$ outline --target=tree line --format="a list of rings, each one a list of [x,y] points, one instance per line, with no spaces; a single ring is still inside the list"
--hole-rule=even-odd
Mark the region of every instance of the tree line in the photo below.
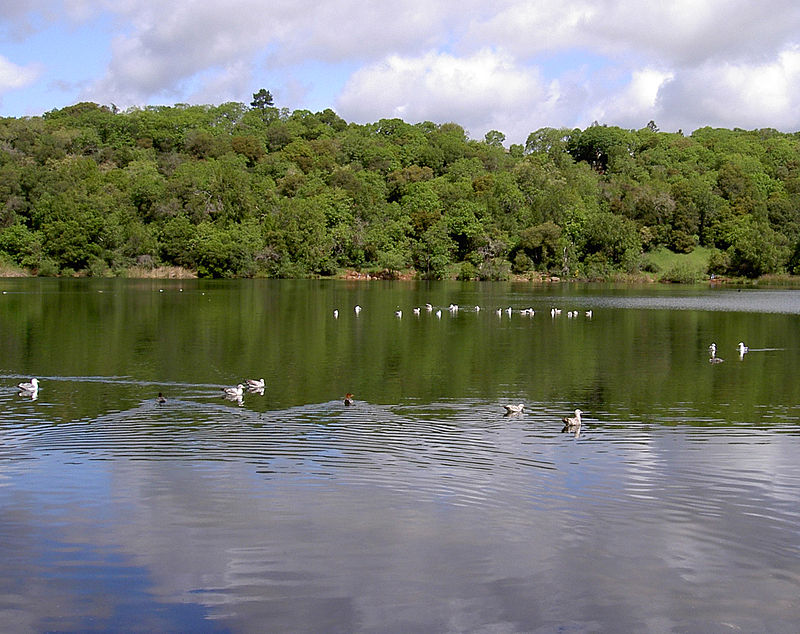
[[[180,266],[210,277],[291,277],[333,275],[345,269],[393,272],[412,270],[422,278],[506,279],[513,274],[550,274],[597,279],[642,271],[649,251],[666,248],[680,254],[702,246],[710,251],[709,273],[754,277],[771,273],[800,273],[800,135],[768,129],[750,131],[704,128],[689,134],[661,132],[653,122],[638,131],[596,124],[583,130],[544,128],[530,133],[525,144],[504,145],[505,135],[495,130],[474,141],[458,123],[407,123],[394,117],[367,124],[348,123],[332,111],[287,110],[276,107],[268,90],[260,90],[249,104],[154,106],[123,111],[93,103],[80,103],[33,117],[0,118],[0,262],[41,275],[123,275],[132,267]]]

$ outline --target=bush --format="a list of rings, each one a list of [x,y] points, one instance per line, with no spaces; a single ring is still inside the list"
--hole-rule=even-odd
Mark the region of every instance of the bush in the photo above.
[[[686,283],[690,284],[698,282],[705,277],[705,272],[701,269],[688,263],[682,262],[674,265],[661,276],[661,281],[680,283]]]
[[[469,281],[476,278],[478,275],[478,271],[476,267],[469,262],[463,262],[460,267],[457,277],[458,280],[465,281]]]
[[[506,281],[510,279],[511,265],[508,261],[502,258],[494,258],[483,263],[478,270],[478,279],[485,281]]]
[[[526,255],[523,251],[519,251],[515,257],[512,267],[513,272],[518,274],[522,274],[527,272],[531,270],[533,266],[533,262],[531,258]]]

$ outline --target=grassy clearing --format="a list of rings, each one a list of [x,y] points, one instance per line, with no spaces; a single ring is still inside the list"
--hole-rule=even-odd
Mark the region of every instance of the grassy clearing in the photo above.
[[[691,253],[685,254],[674,253],[663,247],[643,255],[643,269],[652,273],[661,281],[688,283],[695,283],[707,279],[709,259],[713,250],[703,247],[696,247]]]

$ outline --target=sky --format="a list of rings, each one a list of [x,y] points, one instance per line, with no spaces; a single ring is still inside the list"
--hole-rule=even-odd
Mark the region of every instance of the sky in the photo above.
[[[586,127],[594,122],[638,130],[653,120],[661,130],[690,132],[702,126],[800,130],[800,4],[795,0],[516,0],[442,2],[427,0],[5,0],[0,5],[0,116],[32,116],[86,100],[125,109],[150,105],[248,103],[261,87],[270,90],[278,107],[316,111],[331,108],[348,121],[366,123],[396,116],[408,121],[457,122],[476,140],[492,129],[505,133],[507,143],[524,143],[529,133],[544,127]]]

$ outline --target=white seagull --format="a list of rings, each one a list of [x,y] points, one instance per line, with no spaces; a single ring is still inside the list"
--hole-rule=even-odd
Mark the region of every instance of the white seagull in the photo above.
[[[221,388],[225,396],[231,398],[241,398],[243,393],[244,387],[243,383],[233,387],[227,387]]]
[[[523,412],[524,407],[524,403],[520,403],[518,404],[505,404],[503,407],[505,408],[507,416],[519,414]]]
[[[24,392],[34,392],[39,389],[39,379],[31,379],[30,382],[25,383],[21,383],[17,386]]]
[[[338,319],[339,315],[339,313],[338,309],[335,309],[333,312],[333,317],[336,319]]]
[[[562,433],[569,431],[574,431],[577,438],[580,431],[581,425],[581,415],[583,412],[579,409],[575,409],[573,417],[566,417],[562,418],[562,422],[564,423],[564,427],[562,429]]]
[[[18,384],[19,389],[24,392],[34,392],[38,391],[39,386],[39,382],[37,378],[33,378],[28,382],[24,382]]]
[[[362,309],[361,309],[360,305],[356,305],[354,308],[354,311],[357,316],[360,313]]]
[[[18,384],[20,390],[18,395],[22,397],[30,398],[32,400],[38,400],[38,379],[32,378],[30,382],[26,382]]]
[[[743,358],[744,354],[745,354],[749,351],[749,347],[745,346],[743,342],[739,342],[737,346],[737,349],[739,353],[740,358]]]
[[[246,385],[249,390],[265,390],[265,378],[259,379],[246,379],[245,381]]]

